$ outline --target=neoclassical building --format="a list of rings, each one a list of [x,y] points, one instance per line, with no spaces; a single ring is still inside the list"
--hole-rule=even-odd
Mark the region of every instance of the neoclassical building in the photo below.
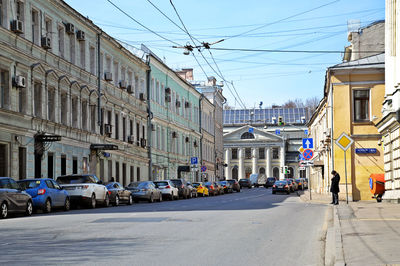
[[[224,147],[225,179],[236,179],[247,178],[252,174],[259,174],[282,179],[286,177],[294,177],[305,176],[305,171],[299,168],[298,150],[302,143],[302,139],[306,137],[307,129],[305,123],[309,117],[309,111],[305,108],[267,108],[265,109],[224,110]],[[277,125],[281,118],[284,124]],[[285,167],[288,171],[285,175]]]

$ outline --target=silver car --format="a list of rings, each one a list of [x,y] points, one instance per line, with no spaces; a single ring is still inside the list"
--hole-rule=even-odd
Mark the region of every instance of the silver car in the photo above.
[[[156,188],[155,184],[151,181],[143,181],[141,182],[134,182],[129,184],[126,188],[132,192],[133,200],[137,203],[141,200],[146,200],[152,204],[155,200],[162,201],[162,194],[160,190]]]
[[[153,181],[156,187],[157,188],[161,191],[163,198],[166,198],[170,200],[179,199],[178,188],[175,187],[173,183],[169,180],[161,180],[159,181]]]

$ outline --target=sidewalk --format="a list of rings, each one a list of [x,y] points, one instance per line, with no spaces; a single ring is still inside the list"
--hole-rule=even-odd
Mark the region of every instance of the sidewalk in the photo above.
[[[345,201],[340,201],[340,204],[336,206],[330,205],[333,209],[334,220],[332,228],[327,230],[326,243],[326,264],[331,265],[335,260],[335,264],[348,265],[375,265],[400,264],[400,253],[399,249],[400,239],[400,204],[382,203],[378,203],[375,201],[367,201],[351,202],[347,205]],[[302,200],[311,203],[325,203],[329,204],[331,201],[331,195],[312,194],[312,199],[310,202],[308,191],[300,196]],[[328,247],[336,250],[336,252],[329,252]],[[330,261],[329,257],[336,257]]]

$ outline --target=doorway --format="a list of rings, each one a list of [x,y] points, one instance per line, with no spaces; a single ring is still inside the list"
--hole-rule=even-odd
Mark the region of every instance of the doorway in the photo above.
[[[7,157],[7,145],[3,144],[0,144],[0,176],[8,176]]]

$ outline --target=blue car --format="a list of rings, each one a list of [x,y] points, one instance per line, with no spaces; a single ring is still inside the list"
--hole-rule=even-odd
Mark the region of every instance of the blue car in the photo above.
[[[48,213],[54,208],[63,208],[67,212],[70,208],[70,199],[67,191],[62,188],[57,182],[52,179],[46,178],[42,178],[40,179],[28,179],[17,181],[22,190],[28,193],[32,197],[34,209],[42,211]]]

